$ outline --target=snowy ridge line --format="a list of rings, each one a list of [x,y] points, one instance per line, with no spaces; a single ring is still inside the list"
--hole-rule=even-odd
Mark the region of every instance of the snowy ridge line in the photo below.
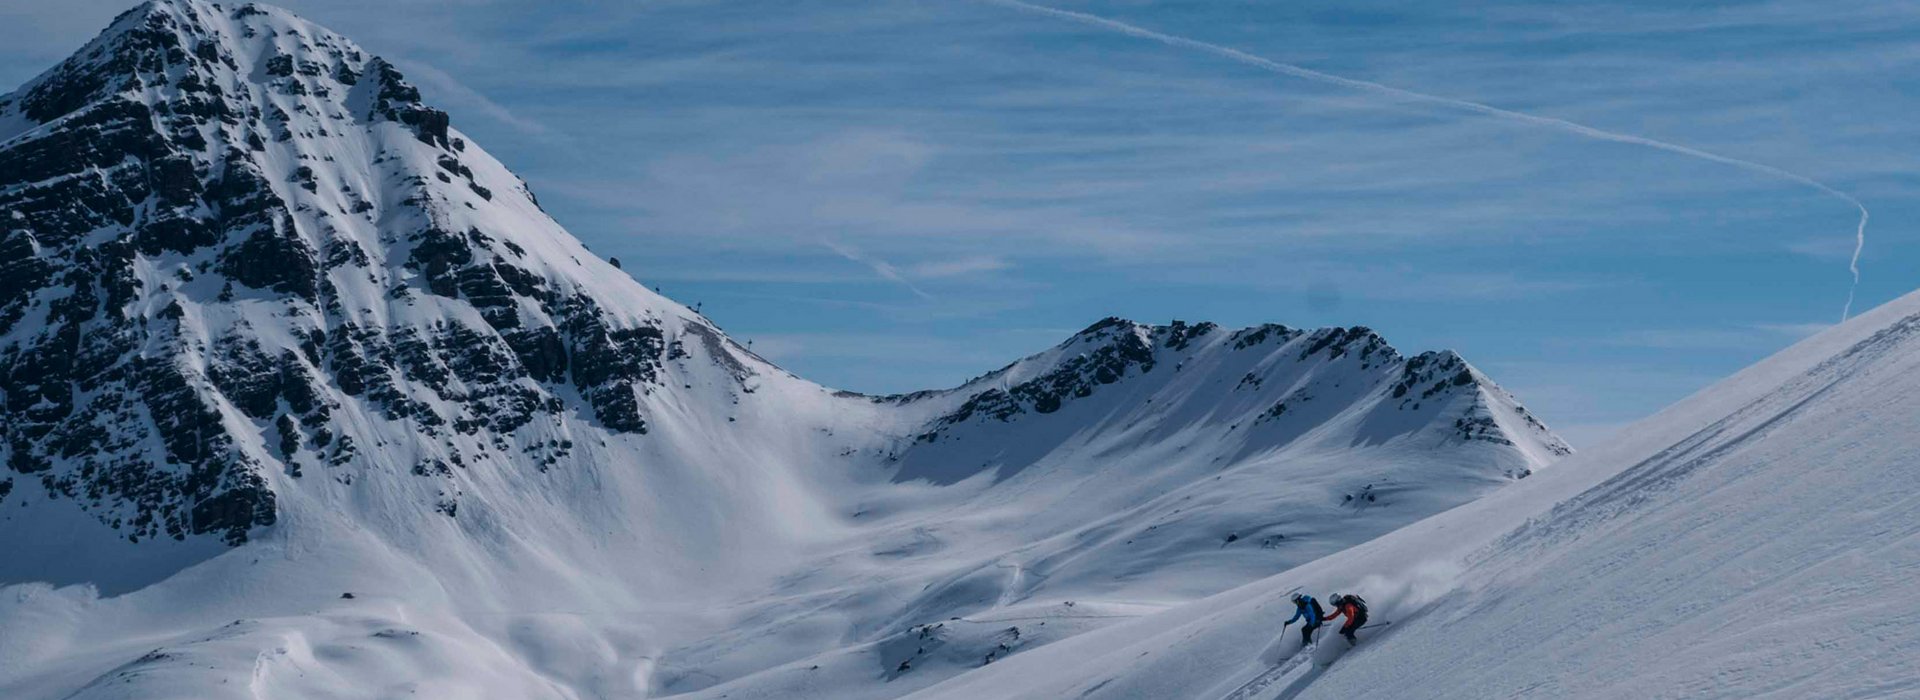
[[[424,696],[506,700],[629,697],[885,700],[1312,561],[1525,479],[1571,450],[1512,396],[1451,350],[1403,356],[1371,329],[1100,321],[1056,346],[959,388],[892,398],[837,393],[780,370],[586,248],[541,209],[526,184],[458,129],[389,63],[336,34],[274,7],[153,0],[0,106],[0,133],[34,121],[50,125],[1,147],[0,189],[0,213],[16,212],[0,235],[0,462],[0,697],[33,700],[378,696],[405,686]],[[252,694],[223,680],[253,677]]]
[[[1564,119],[1521,112],[1472,101],[1409,90],[1371,81],[1349,78],[1272,60],[1229,47],[1161,32],[1087,13],[1059,9],[1016,0],[976,0],[1033,14],[1067,20],[1117,33],[1211,54],[1270,72],[1392,97],[1448,107],[1512,121],[1550,128],[1598,140],[1641,146],[1739,168],[1803,185],[1841,200],[1858,210],[1855,245],[1849,264],[1852,282],[1841,319],[1844,323],[1850,316],[1861,275],[1859,264],[1866,240],[1865,235],[1870,215],[1864,203],[1852,195],[1811,177],[1775,166],[1720,154],[1662,140],[1590,126]]]

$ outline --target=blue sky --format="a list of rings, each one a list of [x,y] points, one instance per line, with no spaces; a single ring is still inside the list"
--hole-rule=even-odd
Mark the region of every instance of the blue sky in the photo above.
[[[1848,290],[1855,210],[1806,185],[1706,160],[1268,72],[1210,54],[973,0],[549,2],[514,0],[288,0],[282,3],[393,60],[468,133],[530,181],[550,211],[579,238],[797,373],[836,387],[881,393],[950,385],[1056,342],[1098,318],[1373,326],[1404,351],[1455,347],[1577,444],[1586,444],[1837,319]],[[1820,0],[1678,3],[1063,0],[1052,4],[1341,76],[1629,133],[1781,168],[1858,196],[1872,211],[1858,310],[1910,291],[1920,276],[1914,224],[1920,220],[1920,12],[1897,3]],[[17,84],[75,50],[127,3],[0,0],[0,84]]]

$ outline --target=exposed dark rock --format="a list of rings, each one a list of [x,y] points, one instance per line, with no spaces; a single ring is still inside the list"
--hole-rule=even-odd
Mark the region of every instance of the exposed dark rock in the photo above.
[[[1302,361],[1323,351],[1327,352],[1330,359],[1337,359],[1357,350],[1359,357],[1363,363],[1370,363],[1374,358],[1375,353],[1386,353],[1389,360],[1399,357],[1385,341],[1369,328],[1357,326],[1345,329],[1333,328],[1313,332],[1312,340],[1299,356]]]
[[[221,259],[222,271],[234,280],[252,287],[269,289],[311,301],[317,298],[318,256],[296,232],[290,219],[283,219],[279,225],[254,231],[241,244],[229,250]]]
[[[1049,414],[1060,410],[1068,401],[1092,395],[1099,386],[1116,383],[1130,372],[1150,373],[1156,365],[1155,351],[1148,338],[1178,339],[1183,347],[1194,338],[1212,331],[1213,325],[1168,327],[1159,331],[1117,318],[1107,318],[1078,333],[1067,345],[1076,348],[1089,345],[1093,347],[1066,359],[1045,375],[1017,384],[1005,390],[994,388],[973,395],[954,412],[935,421],[931,429],[919,438],[931,442],[945,428],[967,422],[978,416],[1005,422],[1025,412]]]
[[[375,113],[387,119],[408,125],[423,143],[450,148],[448,137],[450,122],[445,112],[425,106],[417,89],[405,81],[399,71],[386,61],[375,58],[367,67],[367,71],[375,80],[376,91],[373,107]]]
[[[1403,367],[1400,379],[1392,388],[1392,398],[1405,399],[1403,406],[1414,400],[1425,401],[1453,388],[1465,387],[1475,384],[1475,378],[1463,359],[1458,355],[1449,351],[1424,353],[1409,359]],[[1417,393],[1413,399],[1406,398]]]
[[[575,295],[561,309],[563,321],[562,329],[569,342],[570,373],[575,387],[593,406],[596,417],[608,428],[616,431],[645,433],[647,424],[640,413],[639,392],[657,379],[665,349],[664,334],[655,327],[617,328],[607,323],[607,316],[590,297]]]
[[[1155,335],[1164,337],[1163,343],[1165,347],[1177,351],[1186,350],[1193,341],[1206,336],[1218,329],[1217,323],[1205,322],[1193,325],[1189,325],[1184,322],[1175,320],[1168,326],[1155,329]]]

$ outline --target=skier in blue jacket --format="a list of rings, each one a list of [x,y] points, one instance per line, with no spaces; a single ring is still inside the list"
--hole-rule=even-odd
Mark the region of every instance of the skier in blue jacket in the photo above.
[[[1314,632],[1321,626],[1325,613],[1317,600],[1310,596],[1300,593],[1293,593],[1291,600],[1296,606],[1296,614],[1284,624],[1289,625],[1296,621],[1304,619],[1305,623],[1302,630],[1303,645],[1311,643]]]

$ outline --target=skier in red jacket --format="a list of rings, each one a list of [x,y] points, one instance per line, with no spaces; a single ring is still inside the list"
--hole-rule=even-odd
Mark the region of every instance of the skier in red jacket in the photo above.
[[[1344,615],[1348,619],[1345,623],[1338,632],[1348,640],[1350,645],[1357,645],[1356,631],[1366,624],[1368,616],[1366,603],[1356,595],[1344,595],[1335,593],[1329,599],[1334,606],[1334,612],[1324,619],[1328,623]]]

